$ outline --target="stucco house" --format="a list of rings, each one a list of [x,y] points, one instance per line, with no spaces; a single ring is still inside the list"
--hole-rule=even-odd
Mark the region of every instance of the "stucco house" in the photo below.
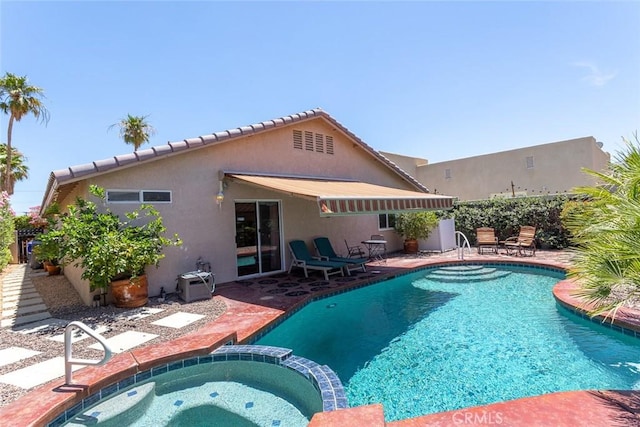
[[[571,193],[574,187],[596,185],[596,179],[584,172],[583,168],[602,172],[608,169],[610,162],[610,154],[602,150],[602,143],[597,142],[593,136],[555,142],[448,161],[430,163],[425,159],[410,157],[398,154],[380,152],[422,183],[428,182],[432,192],[450,195],[462,200],[482,200],[494,197],[533,196],[561,194]]]
[[[323,110],[315,109],[252,125],[187,139],[52,172],[46,188],[41,210],[57,201],[63,210],[79,196],[89,198],[88,189],[92,183],[106,189],[109,209],[120,214],[134,209],[142,202],[151,202],[160,213],[170,234],[179,233],[183,246],[167,248],[158,268],[148,267],[149,295],[158,295],[162,286],[167,290],[175,289],[177,275],[194,269],[198,257],[211,262],[218,283],[287,271],[290,259],[287,242],[293,239],[305,240],[310,249],[313,236],[326,236],[341,250],[345,240],[354,244],[367,239],[373,234],[383,234],[388,242],[388,251],[402,248],[402,239],[391,229],[380,231],[379,215],[401,211],[447,209],[452,206],[452,197],[430,194],[425,186],[364,142]],[[89,306],[92,298],[87,285],[80,278],[81,270],[67,265],[65,274]]]

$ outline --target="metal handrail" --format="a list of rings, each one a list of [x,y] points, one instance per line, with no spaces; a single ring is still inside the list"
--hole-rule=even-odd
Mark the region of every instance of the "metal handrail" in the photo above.
[[[72,365],[104,365],[112,356],[112,351],[106,339],[82,322],[76,321],[71,321],[65,328],[65,334],[64,338],[65,348],[65,385],[72,385]],[[74,329],[80,329],[98,341],[105,351],[105,354],[102,360],[80,359],[76,359],[72,357],[72,346],[71,335]]]
[[[470,244],[467,238],[463,233],[459,231],[455,231],[456,239],[456,243],[458,259],[464,260],[464,251],[465,245],[468,249],[470,254],[471,252]],[[461,239],[465,240],[464,241],[461,246]]]

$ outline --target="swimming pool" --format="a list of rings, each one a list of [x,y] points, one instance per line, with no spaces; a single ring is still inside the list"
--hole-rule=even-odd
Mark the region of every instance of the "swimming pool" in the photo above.
[[[74,426],[99,425],[107,427],[208,426],[262,426],[266,427],[289,426],[306,426],[314,413],[347,407],[340,380],[330,368],[292,354],[290,349],[260,346],[227,345],[219,348],[209,355],[174,362],[145,371],[99,391],[60,416],[48,426]]]
[[[611,330],[578,317],[556,304],[551,289],[565,274],[538,268],[469,265],[427,269],[373,285],[313,302],[294,314],[280,325],[259,339],[256,343],[291,347],[297,354],[330,366],[343,381],[350,407],[377,402],[383,403],[387,421],[558,391],[586,389],[637,389],[640,381],[640,340]]]

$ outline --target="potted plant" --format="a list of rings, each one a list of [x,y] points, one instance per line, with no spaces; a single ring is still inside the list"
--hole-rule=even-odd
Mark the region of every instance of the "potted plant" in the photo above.
[[[59,232],[63,237],[61,247],[63,255],[63,264],[71,263],[83,269],[81,277],[89,281],[92,291],[98,289],[105,294],[110,286],[115,305],[119,307],[140,307],[148,302],[148,287],[144,268],[150,265],[157,265],[164,256],[162,252],[165,247],[182,244],[176,233],[172,239],[164,237],[166,229],[157,210],[148,204],[142,204],[139,209],[125,214],[124,220],[108,209],[99,211],[97,204],[79,197],[74,205],[68,206],[68,214],[61,216]],[[92,184],[89,190],[91,194],[105,201],[105,190]]]
[[[58,264],[61,257],[60,237],[58,233],[54,231],[42,234],[38,236],[39,244],[34,247],[33,252],[37,260],[42,263],[49,275],[58,275],[61,270],[61,266]]]
[[[419,212],[411,212],[399,214],[396,218],[395,229],[398,233],[404,237],[404,249],[405,253],[418,253],[418,239],[426,239],[438,223],[438,219],[434,212],[428,211],[421,211]]]

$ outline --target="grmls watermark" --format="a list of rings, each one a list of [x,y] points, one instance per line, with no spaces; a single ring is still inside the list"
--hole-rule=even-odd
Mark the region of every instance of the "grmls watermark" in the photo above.
[[[453,423],[457,425],[500,425],[504,422],[503,413],[496,411],[482,411],[481,413],[469,411],[457,411],[452,416]]]

